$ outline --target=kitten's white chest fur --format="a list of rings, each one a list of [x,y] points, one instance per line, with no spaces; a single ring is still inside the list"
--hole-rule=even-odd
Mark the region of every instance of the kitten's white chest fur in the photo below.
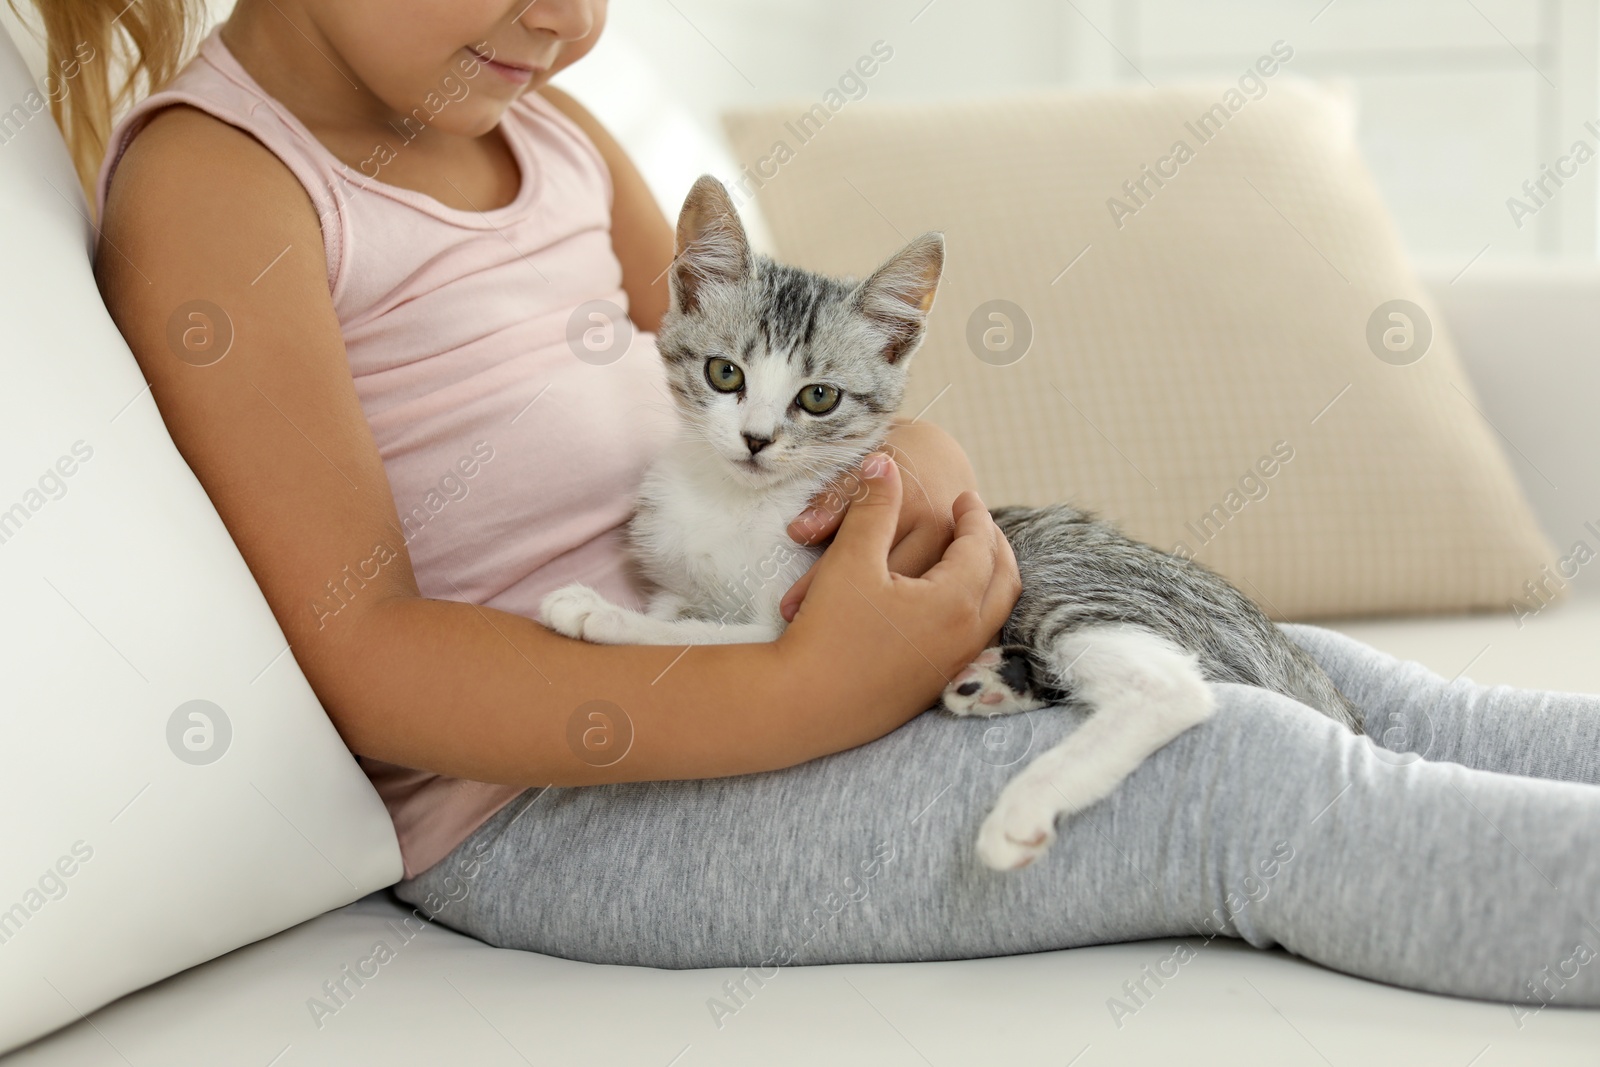
[[[784,594],[810,567],[822,550],[795,543],[786,530],[823,484],[806,478],[779,485],[753,485],[745,481],[693,431],[685,427],[646,471],[636,499],[636,513],[629,527],[631,553],[641,573],[657,588],[645,613],[634,612],[609,603],[593,589],[576,583],[547,595],[540,608],[547,623],[560,632],[594,642],[655,644],[763,642],[773,640],[786,627],[778,607]]]
[[[690,430],[681,433],[644,475],[638,498],[638,511],[629,528],[634,554],[645,576],[668,595],[652,600],[650,615],[662,618],[677,615],[735,623],[756,623],[772,627],[774,635],[784,627],[778,606],[783,594],[810,566],[821,550],[796,544],[786,530],[820,486],[808,480],[775,487],[750,485],[737,478],[724,459],[709,450]]]

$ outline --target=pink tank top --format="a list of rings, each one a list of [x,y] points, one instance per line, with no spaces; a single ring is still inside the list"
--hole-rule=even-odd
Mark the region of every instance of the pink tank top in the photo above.
[[[591,299],[628,307],[610,237],[611,176],[592,140],[536,91],[522,94],[499,125],[520,168],[521,187],[512,204],[483,212],[455,210],[424,194],[383,183],[380,163],[352,168],[340,161],[242,68],[214,29],[170,86],[138,103],[115,127],[98,179],[97,202],[102,213],[112,172],[130,141],[159,107],[190,104],[252,135],[287,165],[304,187],[320,217],[328,280],[357,394],[381,454],[421,593],[430,598],[467,601],[535,618],[543,594],[573,580],[591,584],[617,603],[640,607],[643,594],[626,567],[621,537],[643,469],[671,434],[675,420],[653,334],[637,331],[618,355],[608,354],[604,323],[576,313]],[[359,761],[392,815],[408,878],[436,863],[523,788],[455,779],[363,758]],[[347,573],[333,578],[315,612],[330,626],[358,581]],[[569,344],[569,329],[591,330],[588,347]],[[404,152],[399,131],[390,145]]]

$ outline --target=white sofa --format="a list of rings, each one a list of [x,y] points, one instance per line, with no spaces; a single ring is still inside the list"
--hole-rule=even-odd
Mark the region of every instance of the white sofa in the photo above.
[[[395,926],[407,912],[383,891],[132,994],[1,1060],[6,1067],[118,1065],[546,1063],[643,1064],[992,1063],[1183,1063],[1535,1065],[1594,1062],[1600,1045],[1600,1011],[1551,1008],[1520,1015],[1507,1006],[1415,993],[1345,976],[1285,954],[1215,941],[1119,1028],[1105,1005],[1143,966],[1169,954],[1174,943],[1157,941],[970,961],[793,968],[782,973],[719,1029],[705,1005],[734,971],[667,971],[586,964],[493,948],[443,928],[430,927],[403,944]],[[1580,536],[1583,518],[1600,516],[1600,471],[1590,439],[1600,398],[1600,268],[1489,269],[1479,266],[1451,285],[1454,266],[1427,272],[1496,427],[1562,488],[1554,490],[1523,460],[1517,460],[1548,531],[1561,546]],[[1463,671],[1478,681],[1600,692],[1600,596],[1580,592],[1518,626],[1510,614],[1343,622],[1337,627],[1451,677]],[[378,939],[397,947],[396,957],[318,1028],[305,1003],[345,966],[367,956]]]
[[[1380,1063],[1488,1065],[1594,1062],[1600,1043],[1600,1012],[1551,1007],[1538,1011],[1408,992],[1345,976],[1289,956],[1217,941],[1119,1025],[1106,1006],[1142,968],[1170,954],[1174,943],[1158,941],[973,961],[790,968],[719,1025],[706,1006],[734,973],[597,966],[494,948],[435,926],[411,934],[400,925],[407,911],[381,891],[133,993],[3,1058],[4,1067],[105,1065],[548,1063],[650,1064],[981,1063]],[[1583,522],[1600,518],[1600,470],[1590,429],[1600,400],[1600,270],[1592,266],[1501,268],[1449,265],[1426,272],[1482,395],[1487,417],[1505,442],[1550,535],[1563,547],[1585,534]],[[1600,692],[1600,595],[1583,595],[1597,575],[1582,574],[1575,595],[1521,625],[1507,615],[1341,623],[1340,628],[1450,676],[1465,672],[1477,680]],[[395,957],[349,993],[337,1014],[317,1020],[306,1005],[382,940]],[[358,879],[392,870],[392,856],[368,842]],[[9,612],[4,635],[17,637],[28,622]],[[29,384],[11,365],[0,390]],[[171,871],[144,872],[158,888]],[[82,243],[52,252],[84,255]]]

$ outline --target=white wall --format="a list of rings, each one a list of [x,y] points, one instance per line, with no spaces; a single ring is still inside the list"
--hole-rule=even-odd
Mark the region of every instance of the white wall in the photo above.
[[[893,46],[895,56],[869,84],[869,97],[900,100],[996,94],[1051,86],[1076,87],[1230,79],[1279,38],[1296,49],[1292,68],[1308,76],[1349,80],[1360,100],[1363,148],[1411,249],[1418,257],[1465,264],[1482,250],[1487,260],[1534,256],[1596,258],[1600,159],[1593,160],[1518,229],[1505,203],[1580,136],[1600,151],[1600,135],[1583,129],[1586,120],[1600,127],[1600,2],[1591,0],[1225,0],[805,0],[612,0],[610,32],[633,43],[690,110],[710,123],[719,109],[792,98],[812,101],[879,38]]]
[[[670,218],[695,175],[709,168],[732,177],[738,166],[717,144],[720,109],[791,99],[808,106],[880,39],[893,49],[893,59],[866,83],[868,99],[931,100],[1050,87],[1091,87],[1229,79],[1279,38],[1296,49],[1292,69],[1311,77],[1348,80],[1359,96],[1363,148],[1414,256],[1441,263],[1564,257],[1594,260],[1600,247],[1600,158],[1591,161],[1517,228],[1506,203],[1581,138],[1600,152],[1600,0],[612,0],[609,30],[594,54],[557,79],[599,113],[640,163]],[[0,25],[15,26],[6,5],[0,2]],[[219,15],[232,4],[212,0]],[[42,51],[29,56],[43,70]]]

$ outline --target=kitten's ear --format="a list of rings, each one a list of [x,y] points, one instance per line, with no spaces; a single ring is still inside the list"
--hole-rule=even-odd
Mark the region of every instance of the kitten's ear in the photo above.
[[[669,271],[669,288],[672,308],[683,313],[693,313],[700,305],[702,289],[707,285],[733,282],[749,275],[752,263],[748,240],[733,204],[724,186],[713,176],[706,174],[697,179],[686,198],[678,219],[675,257]]]
[[[857,288],[854,299],[858,311],[885,331],[888,337],[881,354],[887,363],[897,363],[911,353],[921,341],[927,316],[933,304],[944,261],[944,241],[942,233],[935,231],[918,236],[883,264]]]

